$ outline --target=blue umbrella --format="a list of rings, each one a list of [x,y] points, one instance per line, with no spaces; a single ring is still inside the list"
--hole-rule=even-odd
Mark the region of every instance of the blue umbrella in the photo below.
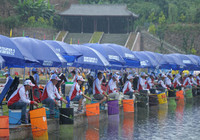
[[[38,62],[34,59],[33,58],[24,56],[21,51],[11,39],[5,36],[1,35],[0,36],[0,54],[3,58],[5,61],[5,66],[9,67],[13,67],[24,68],[27,64],[36,63]]]
[[[154,59],[147,53],[143,51],[136,51],[132,53],[140,60],[140,64],[139,68],[157,68],[155,67],[159,66],[158,62]]]
[[[140,65],[139,59],[132,53],[133,52],[129,50],[129,49],[119,45],[113,44],[103,44],[105,45],[112,48],[121,55],[123,59],[124,59],[126,63],[125,66],[128,67],[139,67]]]
[[[87,47],[89,46],[79,45],[72,45],[73,47],[78,49],[83,55],[77,58],[73,64],[72,66],[77,67],[81,67],[91,69],[103,70],[111,65],[109,63],[104,56],[99,53],[99,52],[92,48]]]
[[[165,54],[164,56],[163,54],[163,59],[161,61],[162,65],[161,63],[160,68],[165,69],[181,70],[184,70],[182,69],[186,66],[185,65],[180,58],[173,54]]]
[[[68,61],[66,62],[74,62],[76,58],[82,55],[79,51],[70,45],[63,42],[50,40],[45,40],[45,42],[54,47],[56,50],[57,51]]]
[[[117,52],[112,48],[102,44],[83,44],[85,45],[96,50],[104,56],[108,61],[111,65],[111,67],[109,68],[116,69],[121,69],[124,65],[126,63],[120,54]]]
[[[200,70],[200,57],[195,55],[187,55],[188,57],[193,58],[196,62],[197,64],[195,68],[193,69],[196,70]]]
[[[40,40],[35,39],[31,38],[23,37],[15,37],[17,38],[12,38],[12,39],[15,43],[20,48],[26,49],[26,51],[31,53],[34,58],[40,62],[40,64],[35,64],[34,67],[59,67],[66,66],[67,64],[66,60],[57,52],[56,51],[53,47]]]

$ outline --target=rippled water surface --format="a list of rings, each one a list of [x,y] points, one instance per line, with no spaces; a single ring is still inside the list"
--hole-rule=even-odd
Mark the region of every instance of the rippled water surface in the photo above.
[[[77,128],[73,128],[73,126],[67,125],[61,126],[61,128],[58,136],[54,134],[50,135],[49,139],[63,139],[70,140],[68,139],[81,140],[87,139],[90,140],[134,140],[163,140],[167,139],[172,140],[200,140],[200,108],[199,99],[195,98],[194,100],[182,101],[177,102],[177,106],[169,106],[163,105],[157,106],[153,106],[149,108],[139,107],[135,107],[135,113],[121,113],[121,115],[111,115],[106,119],[100,122],[98,117],[90,117],[88,120],[88,124],[81,126]]]

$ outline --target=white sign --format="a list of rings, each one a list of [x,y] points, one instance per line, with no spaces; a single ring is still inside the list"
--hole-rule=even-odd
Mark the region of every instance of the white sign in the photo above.
[[[82,61],[92,63],[97,63],[98,61],[98,59],[93,57],[84,57],[84,60]]]
[[[111,59],[119,61],[119,56],[112,55],[108,55],[109,59]]]
[[[52,66],[53,64],[53,62],[51,61],[43,61],[43,66]]]
[[[183,63],[186,64],[191,64],[191,61],[189,60],[183,60]]]
[[[125,57],[130,58],[135,58],[135,56],[133,54],[125,53]]]
[[[142,66],[146,66],[148,62],[149,61],[140,61],[140,65]]]
[[[15,53],[15,49],[9,48],[4,47],[0,46],[0,53],[4,54],[13,55],[14,57]]]

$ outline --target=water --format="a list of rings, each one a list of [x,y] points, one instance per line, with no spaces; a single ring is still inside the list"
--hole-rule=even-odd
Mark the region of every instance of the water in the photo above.
[[[60,130],[59,135],[55,136],[55,133],[50,135],[49,139],[63,139],[86,140],[84,139],[91,140],[109,140],[107,139],[114,140],[175,140],[173,139],[181,140],[196,140],[200,139],[200,108],[199,99],[195,99],[195,101],[188,101],[187,103],[181,102],[182,101],[177,102],[177,107],[171,106],[161,105],[148,108],[142,108],[138,107],[134,113],[125,113],[120,115],[122,116],[116,115],[109,115],[107,120],[99,121],[98,116],[89,118],[88,124],[81,126],[77,128],[73,128],[73,126],[67,125],[61,126]]]

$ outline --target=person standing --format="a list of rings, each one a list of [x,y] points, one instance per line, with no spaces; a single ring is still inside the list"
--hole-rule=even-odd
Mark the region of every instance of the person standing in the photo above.
[[[37,69],[35,68],[32,69],[32,73],[34,80],[34,82],[38,87],[39,83],[39,76],[37,72]]]
[[[18,88],[11,96],[8,100],[8,104],[7,104],[9,109],[21,109],[22,113],[21,111],[21,123],[23,124],[27,124],[28,122],[27,118],[26,117],[26,111],[27,105],[32,104],[38,107],[38,103],[34,101],[29,100],[29,90],[30,90],[32,86],[36,86],[30,81],[32,80],[26,80],[24,83],[24,85]]]

